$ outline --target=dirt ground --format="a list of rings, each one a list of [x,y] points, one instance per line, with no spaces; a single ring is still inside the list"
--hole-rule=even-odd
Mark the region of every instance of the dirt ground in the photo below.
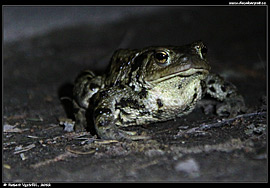
[[[266,65],[266,7],[235,7],[231,6],[219,7],[212,7],[168,7],[149,13],[132,17],[116,22],[97,25],[88,23],[55,29],[49,32],[9,42],[4,43],[3,56],[3,137],[2,141],[3,155],[3,182],[144,182],[268,182],[267,125],[266,121],[267,113],[266,86],[267,82]],[[70,101],[73,81],[78,73],[82,70],[88,68],[98,72],[103,71],[108,64],[112,53],[119,48],[139,48],[155,45],[181,45],[200,39],[206,42],[209,51],[208,58],[213,71],[218,73],[235,84],[244,97],[249,109],[247,113],[231,119],[222,119],[211,113],[206,116],[199,107],[189,115],[171,121],[142,126],[137,126],[129,129],[150,134],[152,139],[132,142],[104,142],[88,132],[79,133],[65,132],[59,124],[59,118],[72,118],[72,109]]]

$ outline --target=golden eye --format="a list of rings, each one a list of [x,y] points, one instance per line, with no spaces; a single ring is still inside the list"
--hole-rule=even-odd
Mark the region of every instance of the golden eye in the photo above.
[[[154,55],[155,59],[159,62],[157,63],[163,64],[167,62],[168,58],[168,54],[166,52],[162,51],[160,52],[156,52]]]

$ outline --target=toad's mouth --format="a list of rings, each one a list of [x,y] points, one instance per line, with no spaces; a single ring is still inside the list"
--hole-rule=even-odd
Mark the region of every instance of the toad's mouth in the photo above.
[[[209,70],[204,69],[200,68],[189,68],[191,69],[184,70],[164,76],[157,79],[151,80],[149,80],[147,81],[153,84],[159,83],[166,80],[179,76],[182,77],[186,77],[200,75],[204,75],[202,74],[206,75],[209,74]]]

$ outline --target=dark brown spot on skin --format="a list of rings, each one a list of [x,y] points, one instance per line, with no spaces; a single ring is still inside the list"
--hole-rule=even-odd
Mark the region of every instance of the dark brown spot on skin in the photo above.
[[[157,111],[159,114],[163,113],[163,110],[159,110]]]
[[[141,68],[142,62],[146,59],[147,55],[148,54],[142,54],[137,57],[135,59],[131,66],[131,69],[129,75],[129,80],[128,82],[130,83],[132,79],[132,73],[136,71],[136,70]],[[136,78],[137,82],[139,82],[138,77],[139,79],[139,75],[137,73]]]
[[[161,99],[157,99],[157,101],[156,101],[159,108],[161,108],[163,105]]]
[[[215,83],[215,80],[209,80],[208,83],[210,85]]]
[[[225,86],[221,86],[221,89],[224,93],[226,91],[226,87]]]
[[[115,109],[120,109],[128,106],[128,104],[124,98],[120,98],[122,99],[117,103],[115,105]]]
[[[186,106],[183,111],[184,112],[186,112],[190,110],[190,107],[188,106]]]
[[[140,115],[143,115],[141,116],[146,115],[150,115],[150,112],[148,111],[140,111],[140,113],[139,111]]]
[[[118,119],[123,125],[124,120],[123,122],[123,119],[119,113],[118,118]]]
[[[205,81],[201,81],[200,83],[203,95],[206,93],[206,87],[207,89]]]
[[[141,107],[138,102],[137,100],[134,100],[130,98],[121,98],[121,100],[117,103],[115,105],[115,109],[119,109],[123,108],[128,107],[136,109],[140,109]]]
[[[192,104],[195,100],[197,96],[197,94],[196,92],[193,96],[192,102],[191,102]]]
[[[210,87],[209,90],[215,93],[216,91],[214,87]]]
[[[140,98],[143,99],[141,98],[146,98],[147,94],[147,92],[145,88],[142,88],[142,89],[139,93]]]

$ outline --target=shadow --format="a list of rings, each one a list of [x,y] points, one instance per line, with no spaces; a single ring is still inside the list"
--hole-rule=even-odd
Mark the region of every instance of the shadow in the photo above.
[[[66,84],[61,85],[58,91],[58,97],[61,102],[62,105],[68,118],[73,119],[71,120],[76,121],[75,116],[74,117],[75,110],[73,106],[72,99],[73,101],[73,84],[69,83],[64,83]],[[87,109],[85,113],[86,120],[87,124],[86,131],[90,132],[91,135],[96,135],[96,131],[94,126],[94,122],[92,117],[93,111],[92,113],[92,109]]]
[[[74,111],[72,102],[73,98],[73,84],[69,83],[64,83],[66,84],[61,85],[58,91],[58,97],[61,102],[62,105],[68,118],[75,120]]]
[[[94,124],[93,114],[93,110],[89,108],[89,109],[86,110],[85,115],[87,124],[86,131],[90,132],[91,135],[97,135],[97,134]]]

